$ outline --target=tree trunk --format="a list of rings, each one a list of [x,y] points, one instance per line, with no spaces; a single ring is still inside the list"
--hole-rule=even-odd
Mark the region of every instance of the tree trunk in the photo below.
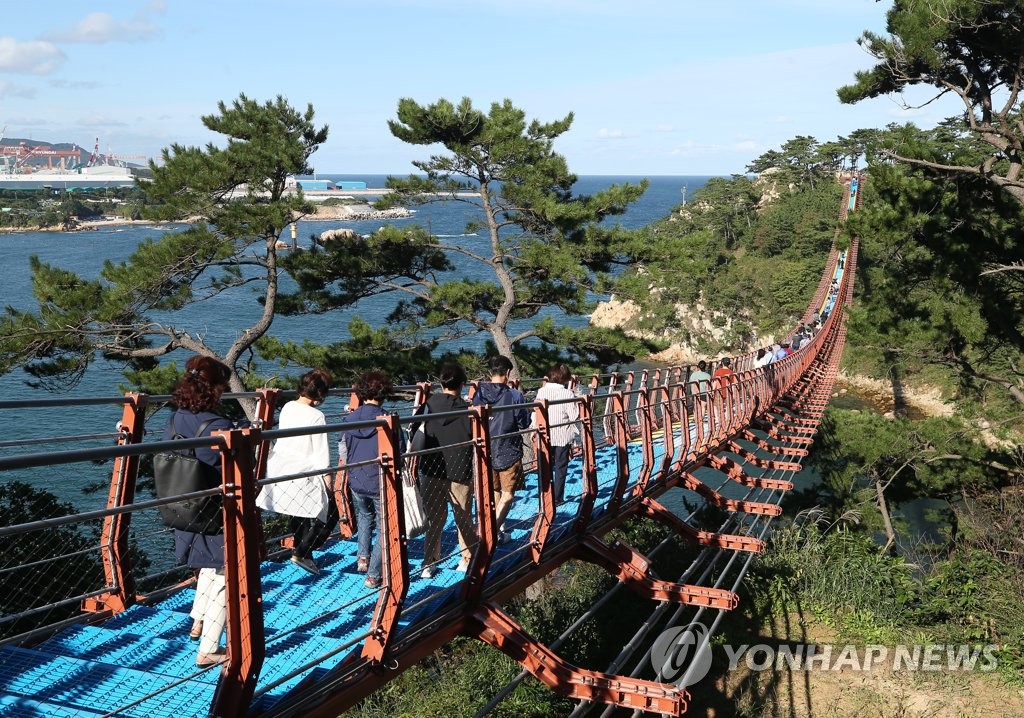
[[[882,517],[887,541],[882,551],[888,551],[895,541],[896,536],[894,530],[884,494],[884,489],[880,478],[873,469],[871,473],[876,492],[876,502]]]
[[[479,189],[491,243],[492,257],[491,264],[503,292],[503,301],[496,314],[494,321],[490,326],[490,332],[500,355],[508,357],[513,364],[510,379],[520,379],[520,371],[518,362],[512,351],[513,347],[508,332],[508,323],[515,305],[515,289],[512,277],[505,266],[498,225],[491,199],[489,182],[481,178]]]

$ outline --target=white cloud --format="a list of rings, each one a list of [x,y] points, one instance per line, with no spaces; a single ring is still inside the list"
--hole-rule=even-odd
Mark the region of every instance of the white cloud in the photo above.
[[[63,52],[50,42],[40,40],[20,42],[12,37],[0,37],[0,72],[42,75],[54,72],[66,58]]]
[[[598,130],[596,137],[599,139],[622,139],[626,137],[626,135],[622,130],[602,128]]]
[[[0,98],[7,97],[12,97],[31,98],[35,96],[35,89],[18,85],[4,81],[0,81]]]
[[[150,12],[148,8],[131,20],[118,20],[108,13],[102,12],[90,13],[68,30],[45,35],[44,39],[60,42],[101,44],[112,42],[137,42],[150,38],[158,32],[158,28],[147,18]]]
[[[660,124],[656,126],[655,131],[661,133],[669,133],[674,131],[674,127],[669,124]]]

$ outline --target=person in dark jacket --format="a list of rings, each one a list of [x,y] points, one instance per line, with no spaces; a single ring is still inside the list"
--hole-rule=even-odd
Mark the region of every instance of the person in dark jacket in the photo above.
[[[492,358],[489,364],[491,375],[489,382],[481,382],[473,398],[473,405],[489,405],[492,409],[489,425],[490,436],[491,464],[494,474],[494,483],[497,525],[499,529],[498,543],[507,543],[512,537],[502,526],[511,508],[515,491],[521,488],[524,476],[522,464],[523,440],[521,432],[530,426],[530,413],[524,406],[513,410],[493,411],[498,407],[524,404],[525,400],[522,393],[507,384],[512,367],[511,359],[499,355]]]
[[[470,558],[469,542],[475,543],[475,527],[472,516],[473,474],[473,460],[472,431],[469,417],[464,414],[434,419],[426,418],[424,426],[427,448],[436,447],[436,451],[422,455],[419,465],[421,495],[424,501],[427,524],[424,541],[424,555],[422,577],[431,578],[436,570],[435,565],[440,559],[442,531],[447,520],[447,503],[451,505],[456,525],[461,555],[457,570],[466,571]],[[460,396],[467,379],[464,369],[457,363],[442,366],[439,378],[442,391],[429,397],[426,403],[427,414],[442,414],[467,410],[469,404]]]
[[[365,584],[369,589],[379,587],[382,581],[381,528],[381,498],[379,466],[376,462],[379,452],[376,426],[342,431],[339,452],[344,463],[348,466],[348,480],[357,519],[357,540],[358,546],[357,571],[367,573]],[[384,414],[381,404],[393,391],[393,385],[389,375],[379,371],[368,371],[358,378],[353,389],[361,405],[345,417],[343,423],[363,422],[376,419]],[[376,528],[378,540],[374,541],[373,533]]]
[[[198,571],[195,597],[190,615],[194,622],[189,637],[199,641],[197,665],[208,666],[221,662],[226,654],[219,645],[226,621],[224,562],[224,539],[222,533],[206,534],[174,529],[175,554],[180,563]],[[227,366],[212,357],[194,356],[186,362],[184,375],[178,382],[171,401],[177,409],[169,420],[163,438],[168,441],[176,435],[192,438],[202,429],[200,436],[208,436],[216,431],[234,428],[232,422],[217,412],[221,397],[228,386],[230,372]],[[221,453],[211,448],[202,447],[195,450],[196,458],[220,472],[222,464]]]

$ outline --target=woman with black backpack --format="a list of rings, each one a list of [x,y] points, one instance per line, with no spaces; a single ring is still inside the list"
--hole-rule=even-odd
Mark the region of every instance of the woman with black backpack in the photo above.
[[[211,666],[224,660],[225,652],[219,644],[226,620],[223,527],[218,519],[199,531],[174,530],[175,552],[179,562],[197,571],[196,595],[189,615],[193,620],[190,638],[200,641],[196,662],[198,666]],[[211,357],[194,355],[186,363],[184,376],[180,379],[172,396],[176,410],[171,416],[164,434],[164,440],[209,436],[215,431],[235,428],[233,422],[217,412],[221,397],[228,387],[230,371],[226,365]],[[210,466],[219,477],[222,463],[220,452],[212,448],[200,447],[195,450],[196,459]]]

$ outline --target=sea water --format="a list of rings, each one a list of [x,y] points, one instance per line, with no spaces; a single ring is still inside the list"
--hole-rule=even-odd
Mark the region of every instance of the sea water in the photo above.
[[[124,262],[145,238],[157,238],[180,227],[134,225],[71,233],[34,232],[0,235],[7,271],[2,290],[2,304],[23,311],[39,310],[33,294],[29,261],[32,256],[58,267],[69,269],[90,280],[98,277],[105,261]],[[200,301],[167,318],[201,336],[215,350],[222,352],[235,340],[237,333],[254,322],[261,312],[257,291],[245,288]],[[66,436],[113,431],[121,412],[116,406],[4,410],[5,434],[0,441],[43,436]],[[372,326],[381,326],[396,299],[376,298],[362,302],[356,308],[319,315],[275,318],[270,334],[284,340],[330,343],[346,338],[348,321],[357,315]],[[667,216],[682,201],[684,188],[689,197],[708,180],[706,176],[651,176],[649,189],[624,215],[607,219],[605,223],[636,229]],[[447,202],[417,207],[411,218],[386,222],[401,226],[417,223],[448,242],[486,241],[482,230],[476,237],[466,231],[468,224],[481,219],[466,202]],[[97,360],[87,368],[78,385],[56,396],[73,397],[119,396],[132,387],[125,386],[120,363]],[[43,472],[7,472],[0,476],[0,482],[16,478],[37,484],[78,505],[83,485],[109,480],[104,467],[95,467],[100,470],[83,475],[60,471],[61,481]],[[346,227],[367,235],[386,223],[380,220],[356,221],[299,221],[297,235],[299,246],[308,246],[312,236],[329,229]],[[53,398],[53,393],[28,386],[26,372],[16,370],[0,377],[0,395],[5,399]],[[621,182],[638,183],[643,177],[621,176],[581,176],[573,192],[584,196]],[[487,280],[486,271],[454,253],[456,273]],[[320,175],[321,179],[366,181],[369,188],[383,188],[385,176]],[[462,347],[481,350],[487,337],[478,336],[462,340]],[[0,455],[25,452],[23,447],[0,448]],[[189,354],[178,351],[173,356],[180,366]],[[586,323],[586,318],[566,318],[577,325]]]

